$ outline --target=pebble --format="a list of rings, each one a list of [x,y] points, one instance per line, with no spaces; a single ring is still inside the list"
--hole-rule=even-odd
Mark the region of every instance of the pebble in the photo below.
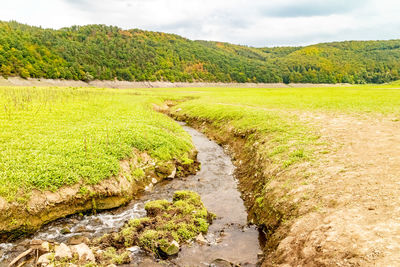
[[[61,259],[65,258],[70,259],[72,258],[72,254],[71,250],[66,244],[62,243],[60,245],[55,248],[55,258],[57,259]]]

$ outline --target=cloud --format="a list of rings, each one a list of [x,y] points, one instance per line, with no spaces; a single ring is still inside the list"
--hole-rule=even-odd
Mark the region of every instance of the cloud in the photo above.
[[[345,0],[333,0],[320,1],[300,0],[295,2],[291,1],[281,2],[281,4],[277,4],[266,8],[261,10],[261,14],[265,16],[274,17],[301,17],[324,16],[336,14],[342,14],[350,12],[363,6],[364,5],[368,4],[369,0],[351,0],[353,1]]]
[[[383,39],[400,38],[397,31],[400,27],[400,5],[394,0],[243,0],[86,0],[38,0],[34,1],[14,0],[9,2],[0,9],[0,20],[15,20],[34,25],[56,28],[74,25],[93,24],[115,25],[126,29],[139,28],[146,30],[161,31],[178,34],[191,39],[215,40],[255,46],[300,45],[322,42],[355,39]]]

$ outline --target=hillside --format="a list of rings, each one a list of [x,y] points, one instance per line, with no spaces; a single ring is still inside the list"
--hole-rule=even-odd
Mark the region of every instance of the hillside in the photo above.
[[[77,26],[55,30],[29,26],[15,22],[0,22],[0,75],[4,77],[12,76],[90,81],[95,79],[102,80],[153,81],[190,82],[198,81],[215,82],[240,82],[329,83],[382,83],[400,79],[400,40],[382,41],[354,41],[329,43],[300,47],[255,48],[218,42],[200,41],[193,41],[176,35],[138,30],[139,29],[125,30],[112,26],[99,25]]]

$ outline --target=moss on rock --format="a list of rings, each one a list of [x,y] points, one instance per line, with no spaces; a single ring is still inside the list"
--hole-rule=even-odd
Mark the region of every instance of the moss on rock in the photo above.
[[[165,257],[170,255],[172,251],[177,253],[176,244],[180,244],[192,240],[200,233],[206,233],[210,224],[216,215],[208,212],[197,193],[190,191],[178,191],[174,194],[172,202],[165,200],[157,200],[146,203],[145,208],[147,212],[147,217],[131,220],[124,225],[118,233],[104,236],[98,241],[98,245],[111,246],[117,249],[125,248],[133,246],[140,246],[145,250],[159,257]]]

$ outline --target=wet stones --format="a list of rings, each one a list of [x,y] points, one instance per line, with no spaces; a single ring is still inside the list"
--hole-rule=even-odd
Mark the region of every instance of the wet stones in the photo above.
[[[30,248],[28,249],[13,259],[9,266],[22,266],[21,264],[27,263],[42,267],[47,266],[59,266],[58,263],[64,263],[64,266],[67,262],[69,266],[73,266],[70,264],[77,264],[80,266],[89,263],[95,263],[96,259],[94,254],[91,249],[87,244],[83,243],[72,245],[67,245],[64,243],[59,244],[57,243],[51,243],[46,241],[40,240],[33,240],[25,246]],[[87,240],[83,239],[80,241],[89,241]],[[77,242],[77,238],[75,242]]]
[[[46,265],[50,264],[51,260],[53,256],[53,254],[51,253],[48,253],[41,255],[38,259],[36,263],[39,266],[48,266]]]
[[[205,245],[209,243],[207,241],[201,233],[196,237],[195,241],[196,239],[196,242],[202,245]]]

